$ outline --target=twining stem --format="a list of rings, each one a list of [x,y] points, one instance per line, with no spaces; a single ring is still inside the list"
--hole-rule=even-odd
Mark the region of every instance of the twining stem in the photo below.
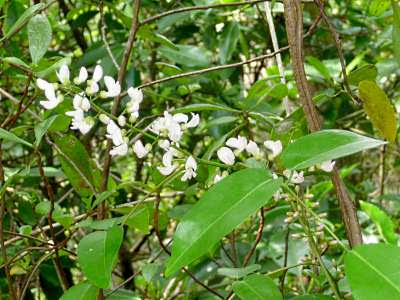
[[[318,131],[321,127],[321,120],[315,107],[312,98],[312,94],[306,76],[304,65],[303,40],[303,16],[302,12],[301,1],[297,0],[284,0],[285,18],[286,30],[289,44],[289,48],[292,61],[293,71],[297,87],[310,131]],[[335,167],[332,173],[332,180],[339,202],[348,240],[352,248],[353,247],[362,243],[361,228],[358,221],[355,207],[349,195],[344,183],[340,177],[338,169]]]

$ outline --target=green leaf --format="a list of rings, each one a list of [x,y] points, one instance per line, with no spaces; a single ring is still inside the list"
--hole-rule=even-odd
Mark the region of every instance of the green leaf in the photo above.
[[[81,266],[83,272],[91,283],[98,287],[103,288],[109,287],[111,280],[111,273],[121,245],[123,237],[123,229],[117,225],[106,231],[100,231],[94,232],[84,237],[80,242],[78,246],[78,260]]]
[[[396,299],[400,299],[400,276],[398,276],[400,268],[400,248],[392,245],[382,244],[370,244],[357,247],[346,254],[344,260],[346,277],[352,290],[354,299],[357,300]]]
[[[362,210],[366,212],[371,219],[376,225],[380,234],[384,239],[388,243],[395,245],[397,245],[398,238],[395,232],[394,225],[392,221],[389,217],[385,212],[375,205],[368,203],[369,202],[360,201],[360,205]]]
[[[239,39],[240,32],[239,25],[237,22],[233,21],[228,24],[225,25],[222,34],[219,45],[220,55],[220,60],[221,64],[226,64],[227,60],[228,62],[232,56],[232,55],[236,49],[236,46]]]
[[[275,284],[272,279],[267,276],[256,274],[247,277],[242,281],[234,282],[232,287],[234,292],[243,300],[281,300],[282,296],[278,288]]]
[[[392,104],[386,94],[375,82],[367,80],[359,82],[359,93],[360,97],[363,102],[363,106],[366,113],[370,119],[372,123],[378,130],[382,136],[391,142],[395,141],[397,133],[397,115]]]
[[[394,54],[398,64],[400,67],[400,3],[393,0],[392,0],[393,16],[394,14],[393,21],[392,38]]]
[[[138,295],[133,292],[125,289],[117,289],[119,290],[115,291],[110,295],[105,298],[107,300],[141,300],[141,298],[137,296]]]
[[[97,298],[98,293],[99,289],[96,287],[88,283],[81,283],[79,284],[74,286],[69,289],[64,293],[60,299],[61,300],[96,300]]]
[[[232,278],[237,280],[248,275],[257,271],[261,269],[261,265],[255,264],[254,265],[250,265],[246,267],[240,268],[219,268],[217,271],[218,274],[224,276]]]
[[[240,112],[227,106],[218,105],[214,104],[202,103],[198,103],[200,104],[191,104],[174,110],[173,113],[185,113],[197,111],[217,110],[232,112]]]
[[[325,64],[318,59],[318,58],[311,56],[307,56],[306,59],[308,63],[309,64],[313,67],[322,75],[325,80],[330,81],[331,81],[331,77],[328,68],[324,65]]]
[[[30,70],[30,68],[25,62],[20,59],[16,57],[6,57],[1,59],[3,60],[3,61],[8,63],[23,67],[24,68]]]
[[[17,31],[38,11],[44,8],[46,4],[42,3],[38,3],[28,8],[18,19],[8,31],[0,41],[7,39],[11,36]]]
[[[316,294],[314,295],[303,295],[292,298],[292,300],[333,300],[335,299],[331,297],[326,295],[320,295]]]
[[[377,76],[377,68],[374,66],[376,65],[368,64],[360,67],[350,72],[348,76],[348,80],[349,84],[356,85],[358,85],[361,81],[366,80],[375,81]]]
[[[174,62],[175,63],[183,65],[188,67],[205,66],[209,65],[209,57],[207,54],[207,50],[199,47],[188,45],[175,45],[179,50],[172,49],[168,47],[161,47],[159,50],[161,55]]]
[[[0,139],[6,140],[9,141],[14,141],[12,142],[20,143],[32,148],[33,146],[32,144],[20,138],[14,134],[1,128],[0,129]]]
[[[372,1],[369,6],[369,10],[368,11],[370,15],[375,16],[379,16],[385,12],[390,6],[391,5],[391,1],[389,0],[372,0]]]
[[[245,169],[229,176],[220,181],[204,194],[201,198],[189,211],[182,219],[178,226],[173,239],[172,255],[168,261],[165,275],[169,276],[209,251],[210,248],[242,222],[264,205],[268,203],[272,196],[279,188],[282,182],[281,179],[272,179],[269,171],[262,169]]]
[[[43,137],[49,129],[53,123],[59,115],[55,115],[37,124],[34,129],[36,141],[35,142],[35,146],[38,147]]]
[[[29,48],[33,64],[37,64],[46,52],[51,42],[52,36],[52,31],[51,26],[45,14],[38,14],[31,19],[28,24],[28,32]]]
[[[55,135],[55,142],[63,153],[58,156],[61,163],[62,169],[77,193],[84,197],[89,196],[93,193],[88,186],[87,181],[93,185],[93,169],[91,166],[91,161],[89,156],[86,150],[79,140],[75,136],[70,135],[60,137]],[[86,179],[82,178],[81,173]]]
[[[341,130],[322,130],[302,137],[296,140],[285,148],[281,155],[281,157],[284,167],[290,169],[304,169],[326,161],[336,159],[385,144],[386,142],[374,139],[347,131]]]

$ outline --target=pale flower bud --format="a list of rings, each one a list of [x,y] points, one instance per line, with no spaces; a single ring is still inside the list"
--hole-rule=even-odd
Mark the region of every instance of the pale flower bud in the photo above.
[[[220,160],[224,163],[228,165],[233,165],[235,161],[235,156],[231,149],[230,149],[226,147],[222,147],[217,151],[217,155]]]

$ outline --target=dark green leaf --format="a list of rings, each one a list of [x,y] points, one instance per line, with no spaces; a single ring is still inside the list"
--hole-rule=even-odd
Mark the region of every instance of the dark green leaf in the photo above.
[[[78,260],[84,273],[90,282],[96,286],[102,288],[106,288],[110,286],[111,280],[111,274],[123,237],[123,229],[117,225],[106,231],[100,231],[94,232],[84,237],[80,242],[78,246]]]
[[[0,139],[2,139],[8,141],[12,141],[14,142],[23,144],[29,147],[33,147],[34,146],[30,143],[20,138],[14,134],[1,128],[0,129]]]
[[[238,43],[240,31],[238,22],[233,21],[225,25],[220,40],[219,51],[220,49],[220,60],[221,64],[226,64],[227,60],[228,62],[232,56],[232,55],[236,49],[237,41]]]
[[[60,299],[61,300],[96,300],[97,298],[98,293],[99,289],[96,287],[88,283],[81,283],[79,284],[74,286],[67,290]]]
[[[363,66],[362,66],[352,71],[348,74],[348,82],[353,85],[358,85],[361,81],[366,80],[375,81],[377,76],[377,69],[374,65],[368,64]]]
[[[261,266],[257,264],[253,264],[255,265],[250,265],[246,267],[240,268],[218,268],[217,273],[223,276],[229,277],[237,280],[248,275],[257,271],[260,270]]]
[[[52,33],[51,26],[45,14],[38,14],[31,19],[28,24],[28,30],[29,48],[33,64],[37,64],[46,52],[51,42],[52,37]]]
[[[232,287],[234,292],[243,300],[281,300],[282,296],[278,288],[275,284],[272,279],[267,276],[255,274],[247,277],[242,281],[238,281],[234,283]]]
[[[223,237],[269,201],[274,193],[278,190],[281,184],[281,179],[276,180],[272,179],[269,172],[263,169],[245,169],[229,176],[220,181],[204,194],[200,200],[192,207],[179,224],[173,239],[172,255],[167,263],[166,276],[170,276],[181,268],[189,264],[204,254]]]
[[[55,115],[37,124],[34,129],[36,141],[35,142],[35,146],[38,147],[43,137],[49,129],[58,116],[59,115]]]

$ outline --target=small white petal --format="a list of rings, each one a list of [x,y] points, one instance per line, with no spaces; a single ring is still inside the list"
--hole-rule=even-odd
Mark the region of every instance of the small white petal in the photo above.
[[[182,113],[178,113],[174,115],[173,118],[176,122],[181,123],[187,123],[188,119],[188,116]]]
[[[158,143],[159,147],[166,151],[168,151],[170,147],[170,143],[168,139],[167,141],[166,139],[164,140],[159,140]]]
[[[326,172],[331,172],[333,169],[335,165],[335,161],[333,161],[329,160],[329,161],[324,162],[319,165],[318,167],[322,170]]]
[[[260,151],[258,145],[253,141],[249,141],[249,142],[246,147],[246,151],[254,156],[258,156],[260,153]]]
[[[282,151],[282,144],[280,140],[275,141],[269,140],[268,140],[264,142],[264,146],[272,152],[271,156],[270,154],[271,159],[272,159],[278,156]]]
[[[191,128],[196,127],[198,126],[200,122],[200,118],[198,114],[193,114],[192,112],[192,117],[191,119],[186,125],[187,128]]]
[[[52,87],[54,89],[53,85],[50,83],[40,78],[36,80],[38,81],[36,82],[38,87],[42,90],[46,90],[47,88]]]
[[[126,118],[122,115],[120,115],[117,120],[119,125],[119,126],[124,127],[126,123]]]
[[[108,125],[108,123],[109,123],[111,119],[106,115],[104,114],[100,114],[99,119],[103,124]]]
[[[122,156],[127,154],[128,150],[128,145],[126,143],[122,143],[121,145],[115,147],[111,150],[110,151],[110,155],[113,156]]]
[[[197,170],[197,164],[195,160],[192,156],[189,156],[187,160],[186,159],[185,168],[186,170],[190,169]]]
[[[140,140],[136,141],[133,147],[133,150],[135,154],[136,154],[138,158],[144,158],[148,153],[147,149],[144,146]]]
[[[101,79],[103,75],[103,70],[101,66],[100,65],[96,65],[96,67],[95,67],[92,79],[95,82],[99,82]]]
[[[62,65],[59,70],[59,72],[56,72],[56,74],[59,80],[62,84],[66,84],[69,83],[70,73],[69,69],[67,65]]]
[[[220,160],[224,163],[228,165],[233,165],[235,161],[235,156],[231,149],[230,149],[226,147],[222,147],[217,151],[217,155]]]
[[[136,102],[141,103],[143,99],[143,95],[142,91],[136,88],[130,87],[127,91],[130,98]]]
[[[113,78],[109,76],[105,76],[104,79],[105,84],[107,88],[107,92],[106,96],[109,97],[115,97],[119,95],[121,91],[121,87],[118,81],[114,81],[114,79]]]
[[[240,153],[241,152],[246,148],[247,144],[247,140],[246,138],[242,136],[238,136],[237,138],[229,138],[226,143],[227,146],[237,149]]]
[[[88,73],[86,68],[85,67],[81,67],[80,70],[78,77],[74,79],[74,83],[78,85],[81,84],[86,81],[88,77]]]
[[[177,165],[169,165],[167,166],[157,167],[158,171],[159,170],[162,175],[167,176],[169,175],[176,169]]]

